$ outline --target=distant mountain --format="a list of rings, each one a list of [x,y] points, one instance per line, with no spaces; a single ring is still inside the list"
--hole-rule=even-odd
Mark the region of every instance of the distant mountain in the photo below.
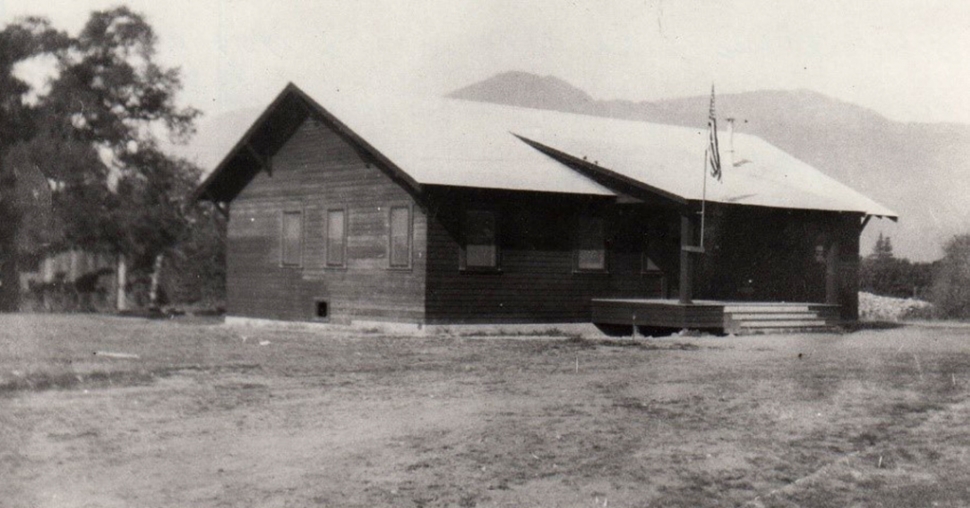
[[[942,244],[954,234],[970,232],[970,147],[970,125],[935,123],[902,123],[889,120],[874,111],[807,90],[765,91],[717,95],[717,110],[719,119],[736,118],[736,130],[760,137],[897,212],[901,216],[898,224],[874,219],[867,227],[863,238],[862,255],[869,254],[880,231],[891,236],[897,256],[925,262],[940,257]],[[556,77],[541,77],[522,72],[507,72],[452,92],[449,96],[461,99],[702,128],[706,125],[709,97],[703,96],[655,101],[596,100],[583,91]]]
[[[580,112],[592,111],[597,104],[591,96],[561,79],[551,76],[542,77],[528,73],[512,71],[504,73],[481,82],[467,86],[450,94],[451,97],[541,109]]]

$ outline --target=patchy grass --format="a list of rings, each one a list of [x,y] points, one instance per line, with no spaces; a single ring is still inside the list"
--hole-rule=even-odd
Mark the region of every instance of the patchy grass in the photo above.
[[[970,417],[970,327],[861,330],[845,335],[783,335],[727,338],[678,336],[661,339],[596,339],[546,334],[480,339],[461,337],[388,337],[374,331],[330,333],[266,328],[228,328],[211,319],[181,318],[162,320],[94,316],[0,315],[0,484],[3,506],[436,506],[965,506],[970,504],[967,427]]]

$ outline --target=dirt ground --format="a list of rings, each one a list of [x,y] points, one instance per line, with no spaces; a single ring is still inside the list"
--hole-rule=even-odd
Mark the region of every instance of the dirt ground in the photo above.
[[[148,507],[459,506],[466,507],[827,506],[970,507],[970,327],[919,326],[836,334],[607,340],[571,337],[390,337],[383,334],[227,327],[211,320],[154,321],[86,315],[0,315],[0,507]]]

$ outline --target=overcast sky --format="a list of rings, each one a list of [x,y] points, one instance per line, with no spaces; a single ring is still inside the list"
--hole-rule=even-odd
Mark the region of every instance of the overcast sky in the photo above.
[[[132,0],[126,3],[146,15],[160,37],[159,54],[165,63],[182,67],[184,83],[183,101],[213,115],[238,108],[262,106],[288,81],[324,80],[336,88],[378,89],[395,92],[441,94],[509,69],[559,76],[601,99],[617,98],[643,100],[706,94],[713,81],[721,93],[768,89],[810,89],[873,109],[890,118],[903,121],[956,121],[970,123],[970,2],[914,0],[830,1],[711,0],[567,1],[394,1]],[[0,0],[0,25],[27,13],[49,16],[55,25],[76,33],[92,10],[120,4],[109,0]]]

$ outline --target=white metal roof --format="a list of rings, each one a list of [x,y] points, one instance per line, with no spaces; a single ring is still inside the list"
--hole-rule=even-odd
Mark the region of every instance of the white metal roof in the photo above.
[[[708,141],[708,130],[563,114],[556,122],[517,131],[521,136],[579,158],[584,158],[606,169],[690,200],[701,200],[704,193],[705,164],[704,154]],[[706,199],[714,202],[771,207],[863,212],[870,215],[896,217],[894,212],[757,137],[738,133],[734,134],[734,153],[732,158],[728,133],[721,130],[719,134],[722,175],[720,182],[707,173]]]
[[[302,90],[327,111],[420,184],[613,196],[614,192],[576,172],[527,145],[510,133],[515,126],[524,125],[533,111],[517,108],[497,107],[493,105],[439,98],[406,98],[382,96],[365,96],[333,91],[318,91],[300,86]]]
[[[609,196],[615,193],[519,140],[518,135],[687,200],[701,200],[704,183],[704,151],[708,143],[706,130],[442,98],[405,98],[386,96],[362,96],[321,86],[299,87],[304,92],[420,184],[588,194]],[[738,133],[734,134],[734,162],[732,166],[728,134],[722,131],[719,135],[724,178],[720,181],[708,177],[706,196],[709,201],[756,206],[860,212],[876,216],[896,217],[894,212],[757,137]]]

